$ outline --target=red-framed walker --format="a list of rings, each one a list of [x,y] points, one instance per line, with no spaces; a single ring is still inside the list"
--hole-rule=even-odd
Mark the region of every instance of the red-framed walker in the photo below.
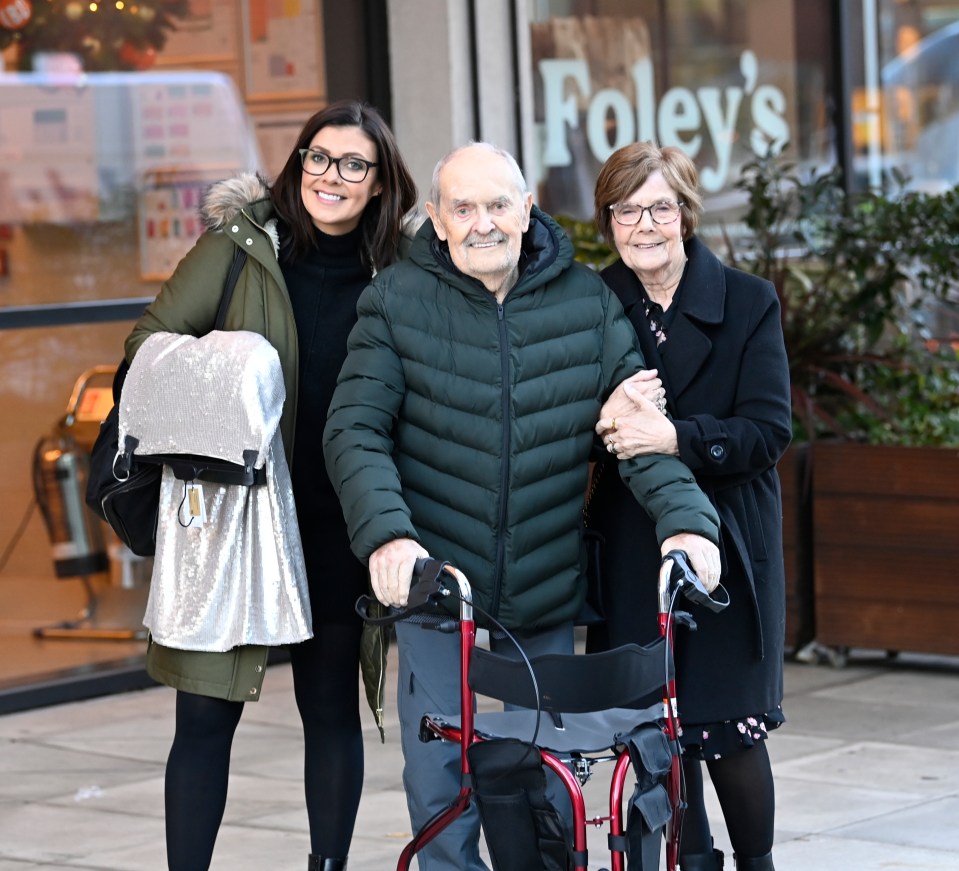
[[[596,756],[597,748],[552,748],[549,741],[535,743],[542,765],[555,773],[568,793],[572,809],[572,843],[571,866],[575,871],[587,871],[587,826],[609,826],[610,871],[627,871],[627,845],[630,839],[623,810],[626,779],[633,764],[629,750],[617,742],[633,723],[641,725],[654,721],[669,747],[669,759],[658,775],[670,805],[658,831],[652,832],[656,841],[655,870],[659,867],[658,841],[664,840],[667,871],[676,871],[683,812],[685,806],[679,743],[681,731],[676,702],[676,685],[672,667],[673,632],[676,619],[692,622],[687,615],[677,615],[673,609],[679,591],[718,612],[729,603],[711,598],[690,569],[684,553],[673,552],[665,558],[672,561],[671,571],[662,573],[659,585],[659,637],[645,648],[632,644],[608,653],[542,657],[520,663],[509,659],[513,682],[490,692],[488,676],[497,674],[497,656],[476,646],[476,629],[470,585],[462,571],[434,560],[418,560],[414,580],[421,578],[411,592],[411,606],[393,613],[392,620],[403,619],[418,605],[452,596],[459,600],[459,617],[455,624],[460,634],[460,717],[451,718],[425,713],[422,723],[424,739],[440,739],[460,745],[461,788],[447,808],[424,825],[405,846],[397,863],[397,871],[409,871],[414,856],[468,809],[476,791],[468,751],[476,742],[515,735],[500,730],[535,716],[535,735],[548,719],[544,711],[563,711],[559,731],[585,734],[594,726],[607,731],[606,755]],[[562,688],[566,675],[577,686],[609,683],[589,677],[585,670],[595,664],[601,674],[635,686],[639,696],[626,690],[619,697],[629,699],[648,694],[639,681],[649,680],[650,668],[657,668],[663,703],[643,711],[632,707],[601,709],[595,706],[604,698],[601,692],[582,702]],[[582,786],[590,776],[592,765],[602,761],[613,761],[607,814],[588,818]],[[529,708],[526,711],[476,715],[476,691]],[[537,675],[530,683],[536,697],[531,700],[518,689],[516,670],[528,667]],[[648,833],[642,851],[645,859],[630,859],[629,870],[651,868]]]

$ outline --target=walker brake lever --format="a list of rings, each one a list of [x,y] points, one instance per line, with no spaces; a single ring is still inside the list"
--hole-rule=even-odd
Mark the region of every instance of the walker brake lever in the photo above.
[[[718,613],[725,609],[730,603],[728,591],[719,583],[713,593],[719,594],[725,598],[714,598],[706,589],[702,582],[689,565],[687,553],[679,550],[670,550],[662,560],[672,560],[673,564],[670,575],[670,583],[675,584],[689,601],[701,605],[711,611]]]
[[[428,609],[450,594],[449,590],[439,578],[450,563],[427,558],[416,559],[407,604],[401,607],[385,607],[368,595],[359,596],[354,609],[364,621],[373,625],[391,625]]]
[[[414,565],[411,587],[408,596],[408,602],[404,609],[408,612],[421,609],[429,605],[438,603],[442,599],[449,595],[450,591],[440,579],[441,575],[445,574],[446,567],[452,565],[448,562],[427,558],[418,558]]]

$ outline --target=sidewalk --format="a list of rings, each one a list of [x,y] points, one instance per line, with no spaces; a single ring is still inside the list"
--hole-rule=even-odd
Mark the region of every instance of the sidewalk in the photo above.
[[[879,652],[853,651],[845,668],[788,663],[786,669],[786,725],[770,738],[777,784],[777,871],[882,871],[959,868],[959,660],[905,655],[891,661]],[[163,823],[163,768],[173,729],[173,691],[154,688],[0,716],[0,871],[40,869],[113,869],[117,871],[163,871],[165,866]],[[263,701],[248,706],[235,741],[229,800],[212,867],[216,871],[302,871],[308,851],[307,822],[301,794],[302,745],[288,665],[276,665],[267,674]],[[410,833],[401,784],[401,757],[395,720],[388,724],[387,741],[383,746],[365,709],[366,784],[350,860],[350,871],[389,871]],[[603,765],[589,786],[590,814],[599,814],[610,770]],[[591,838],[591,869],[608,868],[604,829]],[[724,830],[716,831],[717,846],[730,853]],[[387,697],[394,694],[395,669]]]

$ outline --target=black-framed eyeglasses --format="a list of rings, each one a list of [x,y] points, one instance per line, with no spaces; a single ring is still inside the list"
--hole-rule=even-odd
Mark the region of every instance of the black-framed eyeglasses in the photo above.
[[[649,211],[652,221],[657,224],[668,224],[673,222],[680,216],[680,209],[685,203],[681,202],[677,203],[671,200],[662,200],[647,206],[643,206],[632,203],[617,203],[609,206],[617,223],[626,226],[633,226],[639,223],[642,219],[644,212]]]
[[[340,178],[345,182],[358,183],[365,180],[371,167],[375,167],[379,164],[351,155],[346,155],[334,158],[324,152],[308,148],[300,148],[299,152],[303,170],[310,175],[321,176],[327,172],[331,165],[335,165]]]

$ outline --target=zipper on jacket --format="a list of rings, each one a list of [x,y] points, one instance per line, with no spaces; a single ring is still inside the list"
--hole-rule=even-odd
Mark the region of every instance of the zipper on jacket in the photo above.
[[[507,518],[511,432],[509,363],[509,352],[504,305],[498,302],[497,313],[499,336],[502,386],[501,393],[501,410],[503,422],[501,451],[500,504],[496,535],[497,540],[493,590],[491,605],[491,614],[498,618],[505,557],[505,542]]]

